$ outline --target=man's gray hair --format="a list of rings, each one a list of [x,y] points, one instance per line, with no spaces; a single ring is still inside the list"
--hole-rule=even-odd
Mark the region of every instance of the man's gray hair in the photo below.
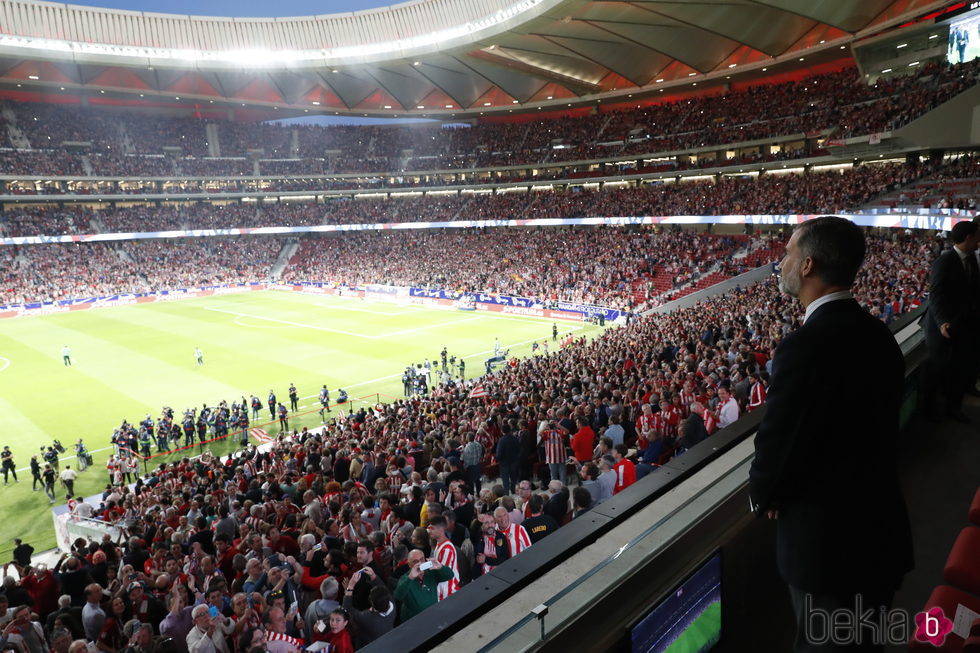
[[[335,599],[339,590],[339,586],[338,582],[335,578],[331,577],[324,580],[321,584],[320,589],[321,595],[323,599],[331,600]]]
[[[823,282],[831,286],[851,287],[867,252],[864,235],[860,227],[850,220],[835,216],[824,216],[811,220],[805,221],[797,227],[797,242],[800,252],[801,260],[810,257],[815,263],[817,274]]]
[[[210,608],[207,604],[201,604],[194,607],[192,611],[192,618],[196,618],[205,614],[209,614]]]

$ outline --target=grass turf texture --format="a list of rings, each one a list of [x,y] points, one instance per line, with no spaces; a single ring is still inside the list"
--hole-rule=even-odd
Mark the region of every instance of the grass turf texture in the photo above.
[[[666,649],[666,653],[704,653],[717,643],[717,636],[721,629],[721,602],[714,602],[707,607],[702,614],[697,617],[681,636]]]
[[[112,430],[125,419],[136,423],[150,413],[155,420],[164,405],[171,406],[179,419],[184,409],[257,395],[263,403],[263,411],[253,423],[275,436],[279,423],[265,425],[270,416],[265,406],[270,387],[288,408],[288,385],[295,382],[301,398],[299,417],[290,417],[290,428],[319,425],[317,393],[325,382],[334,401],[341,386],[354,398],[366,398],[354,408],[373,403],[377,392],[383,400],[402,396],[401,374],[407,364],[438,360],[443,345],[454,355],[466,357],[466,378],[482,375],[496,338],[516,356],[530,355],[532,340],[548,340],[552,352],[550,320],[474,312],[451,311],[288,292],[266,291],[12,319],[0,322],[0,414],[4,428],[0,446],[10,445],[18,471],[19,483],[0,488],[0,562],[8,561],[13,537],[20,537],[40,551],[55,546],[48,500],[43,491],[32,492],[29,457],[58,438],[67,449],[61,462],[77,469],[73,445],[81,436],[94,458],[94,466],[78,476],[74,493],[86,496],[101,492],[108,480],[105,468]],[[559,323],[559,333],[594,334],[599,327]],[[206,446],[219,455],[236,449],[235,437]],[[149,461],[151,465],[201,452],[198,447]],[[68,344],[73,366],[63,366],[61,351]],[[205,365],[196,365],[194,347],[203,349]],[[64,488],[56,484],[57,503],[64,503]]]

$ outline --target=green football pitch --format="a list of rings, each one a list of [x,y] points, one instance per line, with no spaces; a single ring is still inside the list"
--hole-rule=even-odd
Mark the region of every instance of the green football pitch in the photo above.
[[[295,382],[301,398],[299,412],[290,418],[290,428],[320,425],[316,396],[322,384],[327,384],[335,401],[339,387],[348,391],[355,408],[402,396],[401,372],[410,364],[438,360],[441,348],[466,359],[466,377],[480,376],[497,340],[515,356],[531,355],[531,341],[550,339],[552,322],[537,318],[439,309],[281,291],[263,291],[0,320],[0,446],[10,445],[20,481],[0,488],[0,562],[8,561],[13,537],[21,537],[41,552],[56,545],[48,500],[43,491],[32,492],[29,458],[57,438],[68,449],[61,462],[77,468],[72,445],[81,437],[94,458],[94,467],[81,474],[74,491],[85,496],[101,492],[108,480],[104,465],[111,451],[110,435],[123,419],[136,423],[149,414],[156,418],[164,405],[172,407],[179,418],[184,409],[257,395],[264,403],[271,388],[288,407],[288,385]],[[559,331],[591,336],[599,327],[558,323]],[[279,424],[270,424],[267,408],[253,424],[275,435]],[[236,446],[229,440],[205,445],[224,455]],[[151,464],[200,453],[198,448],[151,460]],[[70,347],[72,366],[62,364],[62,347]],[[195,348],[203,350],[204,365],[196,365]],[[64,503],[64,491],[58,484],[58,503]]]

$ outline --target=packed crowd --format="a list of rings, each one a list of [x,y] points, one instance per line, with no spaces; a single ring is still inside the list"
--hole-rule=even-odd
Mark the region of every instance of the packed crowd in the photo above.
[[[182,174],[248,175],[253,172],[251,159],[200,160],[205,156],[250,157],[303,160],[268,165],[266,170],[282,169],[287,174],[299,173],[458,169],[487,166],[549,163],[662,152],[706,146],[730,144],[774,136],[823,133],[838,138],[897,129],[975,84],[980,66],[978,60],[961,64],[932,63],[917,67],[908,74],[867,84],[852,68],[797,81],[753,86],[666,103],[578,116],[519,122],[481,122],[471,127],[449,126],[332,126],[265,124],[254,125],[200,118],[181,118],[101,113],[97,110],[53,105],[8,103],[19,128],[35,149],[58,148],[65,142],[91,142],[92,151],[187,155],[197,157],[182,167]],[[205,125],[209,122],[217,124],[218,147],[209,147]],[[25,172],[17,161],[6,164]]]
[[[89,155],[89,160],[94,176],[117,177],[172,177],[175,172],[173,158],[157,155],[153,156],[143,155],[125,155],[109,152]]]
[[[655,282],[666,276],[673,287],[696,277],[751,244],[745,236],[714,236],[687,231],[657,233],[652,230],[633,231],[612,227],[597,229],[558,229],[526,230],[498,229],[407,234],[353,233],[305,240],[281,278],[285,281],[327,281],[346,286],[360,286],[371,283],[444,289],[464,293],[493,293],[530,298],[548,306],[560,301],[600,305],[629,310],[645,310],[662,291]],[[461,252],[457,255],[419,256],[419,252]]]
[[[129,486],[110,461],[110,481],[97,505],[73,498],[72,514],[111,522],[124,533],[118,541],[77,539],[53,569],[30,565],[30,551],[19,547],[14,559],[22,580],[6,579],[0,601],[6,644],[25,651],[49,649],[62,653],[83,653],[88,641],[105,653],[150,651],[154,643],[174,652],[297,653],[311,643],[326,642],[338,653],[348,653],[375,640],[546,538],[678,455],[765,403],[772,350],[803,319],[799,304],[780,293],[773,278],[670,313],[642,317],[591,340],[552,336],[552,347],[478,380],[482,394],[444,372],[428,393],[356,410],[345,420],[326,419],[322,430],[285,433],[261,451],[250,447],[223,462],[210,454],[161,465]],[[902,313],[922,299],[921,272],[936,252],[940,241],[897,233],[871,237],[868,259],[855,287],[856,299],[869,308],[899,300]],[[896,254],[903,255],[897,275],[892,274]]]
[[[236,203],[181,203],[180,208],[140,206],[95,211],[91,216],[99,220],[104,231],[154,231],[183,228],[195,229],[332,224],[355,224],[561,218],[692,215],[836,213],[856,209],[878,196],[903,187],[923,177],[944,172],[942,164],[921,163],[916,165],[872,163],[840,170],[800,173],[726,176],[716,180],[693,180],[596,190],[541,191],[491,194],[485,193],[348,198],[339,196],[322,202]],[[70,207],[23,210],[17,205],[0,216],[0,232],[6,235],[52,235],[56,233],[88,233],[90,220],[74,220],[77,231],[69,232],[64,220],[52,221],[50,214],[66,216],[73,212],[89,212]],[[976,175],[980,168],[954,164],[957,168]],[[56,226],[60,231],[45,231]]]
[[[279,238],[254,237],[192,239],[181,241],[129,241],[117,244],[95,243],[55,244],[0,248],[0,306],[24,303],[104,296],[200,286],[265,280],[283,245]]]
[[[931,240],[919,237],[910,232],[896,232],[869,240],[870,253],[856,280],[854,294],[864,308],[887,323],[921,305],[928,294],[930,265],[941,249],[942,241],[938,239]]]

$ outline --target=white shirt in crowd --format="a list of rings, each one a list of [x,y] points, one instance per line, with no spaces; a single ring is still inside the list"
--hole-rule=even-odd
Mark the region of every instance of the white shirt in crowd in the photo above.
[[[719,428],[724,428],[735,422],[739,416],[739,409],[738,404],[734,397],[729,397],[728,401],[723,404],[719,404]]]

